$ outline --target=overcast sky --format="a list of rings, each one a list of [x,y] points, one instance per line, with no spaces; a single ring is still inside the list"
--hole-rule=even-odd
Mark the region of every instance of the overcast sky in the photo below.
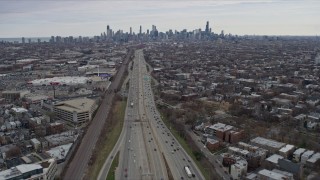
[[[320,35],[320,0],[231,0],[209,1],[188,0],[184,1],[180,0],[176,1],[155,0],[133,1],[92,1],[88,0],[68,1],[57,0],[53,1],[5,0],[0,0],[0,37],[45,37],[53,35],[67,36],[71,35],[76,36],[80,35],[85,36],[89,36],[98,35],[106,30],[106,25],[110,25],[113,30],[123,29],[126,33],[131,26],[134,32],[138,32],[139,26],[142,25],[143,31],[150,29],[152,25],[156,25],[158,30],[165,31],[169,29],[178,30],[187,29],[189,31],[200,28],[204,31],[206,21],[210,21],[210,26],[214,32],[220,33],[222,29],[227,33],[243,35],[245,34],[254,35]]]

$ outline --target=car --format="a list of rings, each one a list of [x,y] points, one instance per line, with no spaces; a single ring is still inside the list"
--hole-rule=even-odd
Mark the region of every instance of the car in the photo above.
[[[154,148],[154,151],[156,151],[156,148]]]

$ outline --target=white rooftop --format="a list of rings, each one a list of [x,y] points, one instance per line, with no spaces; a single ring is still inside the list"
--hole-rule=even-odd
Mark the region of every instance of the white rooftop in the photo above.
[[[289,172],[285,171],[282,171],[278,169],[273,169],[272,172],[274,172],[284,175],[288,177],[291,177],[293,180],[293,174]]]
[[[46,151],[50,156],[55,158],[59,160],[62,159],[64,159],[68,153],[73,143],[68,143],[70,144],[67,144],[55,147],[50,149],[51,150]]]
[[[230,130],[234,127],[233,126],[224,124],[222,123],[217,123],[212,125],[208,128],[221,131],[224,131],[222,132]]]
[[[287,145],[283,147],[278,151],[281,152],[286,153],[287,152],[295,148],[293,147],[295,146],[288,144]]]
[[[273,155],[267,158],[266,161],[273,162],[271,163],[278,164],[278,160],[281,159],[285,158],[284,157],[280,155],[276,154],[273,154]]]
[[[17,113],[21,113],[29,111],[28,110],[24,108],[18,108],[20,107],[16,108],[13,108],[11,109]]]
[[[34,85],[40,85],[40,86],[44,84],[45,85],[50,85],[50,83],[59,83],[61,85],[70,85],[85,84],[91,78],[86,77],[70,76],[67,76],[63,77],[56,77],[50,78],[38,79],[28,82],[31,83]]]
[[[306,151],[306,149],[302,148],[300,148],[298,149],[293,153],[298,155]]]
[[[34,144],[40,144],[40,141],[35,138],[29,140]]]
[[[74,142],[75,139],[76,141],[77,135],[75,135],[73,131],[69,130],[70,131],[66,131],[59,134],[55,134],[43,137],[49,142],[49,143],[53,145],[66,144],[72,142]]]
[[[312,157],[307,160],[307,162],[312,163],[313,163],[317,162],[320,158],[320,153],[315,153]]]
[[[266,169],[262,169],[264,170],[260,170],[258,173],[259,175],[263,175],[270,178],[279,180],[281,179],[285,179],[286,177],[285,175],[275,172],[270,171]]]
[[[251,139],[251,142],[253,142],[257,144],[263,145],[275,148],[279,148],[279,149],[284,146],[285,146],[285,143],[282,143],[274,140],[268,139],[261,137],[257,137],[253,139]]]
[[[212,144],[218,143],[219,141],[214,139],[208,138],[207,137],[207,142],[211,143]]]
[[[37,164],[22,164],[15,167],[22,173],[24,173],[32,171],[38,169],[42,169],[43,167],[41,165]]]
[[[236,147],[229,146],[228,149],[234,152],[238,152],[244,155],[246,155],[250,153],[248,150],[241,149]]]
[[[301,155],[307,157],[312,155],[313,153],[314,155],[314,151],[310,150],[309,150],[305,152]]]

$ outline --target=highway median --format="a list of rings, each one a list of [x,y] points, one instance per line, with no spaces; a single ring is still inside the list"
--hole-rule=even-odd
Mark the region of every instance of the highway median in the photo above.
[[[120,97],[116,97],[112,107],[113,107],[107,119],[107,121],[104,126],[96,146],[94,150],[93,156],[91,158],[88,165],[88,170],[86,174],[85,179],[97,179],[97,177],[106,159],[110,153],[117,142],[118,139],[121,133],[122,127],[123,127],[125,111],[127,103],[127,100]]]

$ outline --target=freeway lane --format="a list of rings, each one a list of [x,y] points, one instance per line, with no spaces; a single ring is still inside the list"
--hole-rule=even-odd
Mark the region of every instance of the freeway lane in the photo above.
[[[114,96],[114,90],[118,89],[121,79],[125,71],[128,62],[133,51],[131,49],[127,55],[125,60],[115,76],[114,80],[109,87],[109,88],[95,116],[89,126],[72,160],[67,168],[63,179],[77,179],[79,180],[83,178],[87,169],[87,166],[91,156],[96,143],[98,139],[103,126],[108,115],[108,113],[111,107]]]
[[[189,156],[184,150],[166,126],[162,121],[159,113],[156,109],[155,103],[153,98],[153,94],[151,88],[151,78],[146,68],[146,64],[143,56],[143,52],[139,51],[140,55],[139,56],[140,62],[139,62],[141,78],[140,78],[143,82],[143,86],[141,90],[145,93],[143,98],[145,106],[146,115],[153,130],[161,148],[161,150],[164,154],[167,161],[170,169],[175,180],[176,179],[187,179],[189,178],[184,169],[185,166],[188,166],[195,177],[195,179],[204,179],[204,178],[200,171],[193,161]]]
[[[150,128],[149,122],[147,121],[145,109],[143,103],[143,91],[141,91],[142,87],[142,83],[140,79],[139,62],[138,53],[136,52],[134,60],[133,70],[129,72],[129,90],[124,126],[120,137],[116,145],[112,151],[114,155],[120,149],[120,158],[118,167],[116,173],[116,179],[168,179],[163,157],[159,149],[160,149],[158,145],[154,140],[155,138]],[[111,154],[110,154],[99,174],[98,179],[105,179],[110,168],[112,161]]]
[[[130,108],[134,110],[131,119],[134,122],[131,127],[131,133],[128,132],[125,147],[123,153],[124,159],[123,163],[120,163],[120,179],[128,178],[129,179],[167,179],[167,175],[162,156],[160,152],[158,152],[159,147],[154,141],[154,137],[153,133],[149,130],[149,125],[145,115],[144,107],[143,102],[143,92],[141,91],[142,85],[141,81],[139,67],[139,55],[136,51],[134,62],[133,70],[132,75],[130,79],[130,88],[129,93],[129,98],[134,105]],[[126,150],[129,153],[125,153]]]
[[[163,122],[159,113],[156,108],[151,87],[151,78],[146,69],[146,65],[142,50],[137,50],[135,54],[133,70],[130,74],[130,81],[128,98],[128,102],[133,103],[133,106],[127,107],[125,120],[127,125],[123,127],[127,129],[125,131],[124,145],[120,147],[120,160],[116,175],[116,179],[168,179],[163,157],[165,157],[174,179],[189,179],[183,167],[188,166],[193,174],[194,178],[191,179],[205,179],[193,161],[181,146]]]

